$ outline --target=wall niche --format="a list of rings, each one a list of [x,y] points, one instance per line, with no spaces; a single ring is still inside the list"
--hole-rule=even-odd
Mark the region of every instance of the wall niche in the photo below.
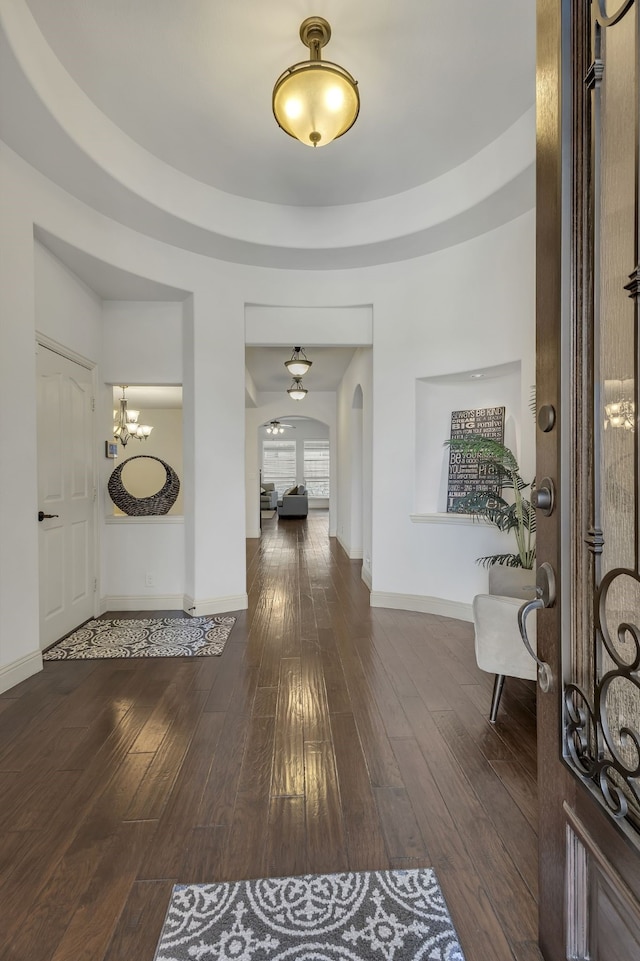
[[[177,385],[155,386],[129,386],[125,392],[129,409],[140,410],[139,422],[151,425],[153,429],[148,439],[142,440],[131,438],[124,447],[118,442],[117,459],[109,461],[109,475],[117,465],[125,465],[128,460],[143,455],[148,455],[143,459],[134,460],[130,465],[123,466],[122,479],[127,491],[136,498],[147,498],[161,489],[166,480],[165,470],[155,457],[165,462],[172,468],[180,481],[180,492],[167,515],[183,515],[183,442],[182,387]],[[107,493],[108,513],[118,517],[126,516],[112,501]],[[121,387],[113,386],[113,411],[117,410],[122,392]]]
[[[415,493],[414,497],[415,513],[419,515],[446,515],[446,507],[449,454],[444,442],[450,438],[451,411],[505,406],[505,444],[513,450],[520,463],[525,480],[529,475],[521,454],[521,433],[523,402],[522,395],[523,390],[520,360],[499,365],[416,379]]]

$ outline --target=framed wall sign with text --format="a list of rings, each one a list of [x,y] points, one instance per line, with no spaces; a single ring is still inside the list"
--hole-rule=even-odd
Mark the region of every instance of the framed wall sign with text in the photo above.
[[[476,456],[450,450],[447,492],[447,512],[457,513],[459,501],[467,495],[486,491],[494,491],[501,486],[495,475],[495,470],[488,465],[479,463]],[[463,438],[472,435],[487,437],[504,443],[505,407],[490,407],[482,409],[453,411],[451,415],[451,438]]]

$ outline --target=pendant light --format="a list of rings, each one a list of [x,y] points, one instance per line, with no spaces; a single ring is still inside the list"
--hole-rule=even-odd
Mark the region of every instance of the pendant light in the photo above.
[[[308,392],[302,385],[300,377],[294,375],[293,381],[290,387],[287,391],[288,395],[294,400],[298,401],[305,398]]]
[[[294,346],[291,359],[283,363],[293,377],[301,377],[305,375],[312,365],[312,361],[308,360],[303,348]]]
[[[331,27],[325,19],[318,16],[313,16],[304,20],[300,28],[300,39],[310,50],[310,59],[290,66],[278,79],[273,90],[272,103],[273,113],[278,124],[286,133],[307,145],[315,147],[326,145],[349,130],[357,118],[360,104],[357,82],[347,70],[337,64],[321,60],[321,49],[330,41]]]

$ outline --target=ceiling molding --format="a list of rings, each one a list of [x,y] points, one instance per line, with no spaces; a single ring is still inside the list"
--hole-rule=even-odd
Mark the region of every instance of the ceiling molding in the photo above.
[[[486,148],[432,181],[394,195],[355,204],[310,207],[275,204],[233,195],[198,181],[161,160],[132,139],[97,108],[75,82],[47,44],[24,0],[0,0],[0,46],[3,134],[9,146],[59,186],[107,216],[139,232],[190,251],[241,264],[298,269],[336,269],[371,266],[413,258],[471,239],[532,209],[536,198],[534,177],[535,121],[533,106]]]

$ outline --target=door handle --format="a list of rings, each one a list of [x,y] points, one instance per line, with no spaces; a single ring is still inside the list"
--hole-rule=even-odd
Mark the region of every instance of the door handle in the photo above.
[[[536,598],[523,604],[518,611],[517,617],[520,634],[524,645],[528,652],[538,665],[538,682],[543,693],[547,693],[552,690],[554,681],[552,669],[549,664],[538,657],[528,638],[526,626],[526,618],[535,610],[552,607],[556,599],[556,591],[555,574],[550,564],[544,562],[538,569],[536,579]]]
[[[38,521],[41,522],[45,519],[56,518],[60,516],[56,514],[46,514],[41,509],[38,513]]]

